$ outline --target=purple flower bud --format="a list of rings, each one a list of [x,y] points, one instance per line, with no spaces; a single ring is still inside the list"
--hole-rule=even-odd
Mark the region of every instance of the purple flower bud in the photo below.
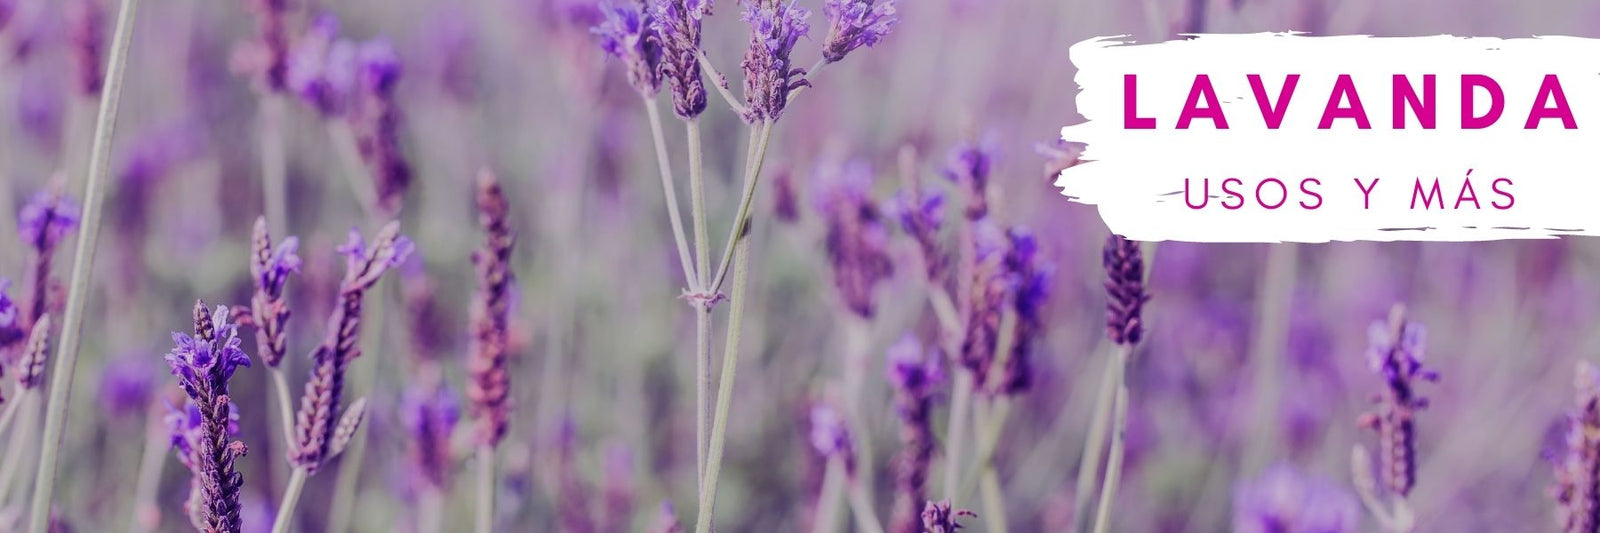
[[[854,459],[854,452],[851,435],[847,423],[839,412],[830,405],[822,403],[812,405],[809,418],[809,438],[811,445],[818,455],[829,458],[837,457],[843,459],[847,466],[853,467]]]
[[[605,20],[589,30],[599,37],[602,50],[624,63],[630,85],[643,96],[653,96],[658,92],[662,81],[659,65],[661,60],[661,41],[655,32],[654,23],[643,0],[618,0],[617,4],[604,0],[599,6]]]
[[[362,83],[376,93],[387,93],[392,91],[401,74],[401,63],[398,55],[389,41],[380,38],[362,43],[357,51],[357,63]]]
[[[1374,400],[1378,407],[1361,418],[1361,424],[1379,434],[1379,459],[1382,483],[1389,492],[1402,497],[1407,496],[1415,484],[1416,456],[1415,413],[1427,407],[1427,400],[1416,393],[1420,381],[1437,381],[1438,374],[1421,366],[1426,337],[1421,325],[1407,320],[1404,306],[1396,304],[1392,309],[1388,321],[1375,323],[1368,331],[1370,345],[1366,354],[1372,369],[1385,381],[1385,391]]]
[[[914,185],[912,187],[900,190],[885,206],[885,211],[898,220],[901,228],[916,243],[924,264],[927,280],[931,282],[939,282],[944,271],[946,259],[940,247],[938,236],[944,220],[944,195],[938,191],[928,191]]]
[[[965,509],[953,509],[951,502],[947,500],[940,501],[927,501],[921,515],[924,533],[955,533],[963,527],[957,520],[963,517],[975,517],[975,513]]]
[[[868,195],[873,171],[864,161],[851,161],[834,170],[826,167],[814,203],[827,224],[825,246],[831,262],[835,286],[847,309],[863,318],[870,318],[875,314],[874,291],[877,284],[893,275],[893,264],[888,252],[888,232],[878,205]]]
[[[1556,521],[1562,532],[1576,532],[1593,531],[1600,526],[1600,370],[1588,361],[1580,361],[1574,374],[1576,391],[1574,410],[1568,414],[1565,454],[1555,459],[1555,483],[1551,491],[1557,502]]]
[[[1043,329],[1042,311],[1049,294],[1049,285],[1055,267],[1038,259],[1036,242],[1027,228],[1015,227],[1003,232],[986,219],[978,222],[974,232],[975,256],[968,323],[961,356],[961,363],[974,372],[978,387],[993,394],[1017,394],[1031,386],[1031,356],[1034,340]],[[1006,313],[1014,313],[1015,320],[1009,352],[1001,354],[997,352]]]
[[[432,391],[412,390],[405,397],[401,406],[402,420],[410,437],[410,455],[412,466],[419,478],[437,491],[447,488],[452,464],[450,439],[460,418],[460,410],[456,398],[445,387],[439,387]]]
[[[357,94],[356,107],[350,117],[357,139],[358,149],[371,175],[380,207],[384,212],[392,214],[400,208],[402,197],[411,180],[411,170],[402,152],[399,139],[401,115],[396,98],[395,89],[401,74],[400,59],[387,40],[378,39],[364,43],[356,51]]]
[[[822,46],[823,57],[829,62],[841,61],[849,52],[862,47],[871,47],[881,41],[898,21],[894,0],[885,0],[877,4],[873,0],[825,0],[824,14],[829,23],[829,33]]]
[[[808,34],[810,12],[793,2],[785,3],[781,0],[746,0],[741,19],[750,25],[751,31],[750,43],[742,62],[746,103],[744,117],[746,122],[776,121],[780,118],[791,90],[809,85],[804,69],[793,66],[790,55],[799,38]]]
[[[1338,533],[1359,531],[1360,527],[1359,507],[1354,496],[1338,485],[1323,478],[1308,476],[1287,465],[1280,464],[1272,467],[1259,478],[1246,485],[1239,486],[1234,492],[1234,516],[1233,531],[1240,533],[1264,533],[1295,532]]]
[[[977,220],[987,215],[987,189],[994,157],[993,138],[986,137],[980,141],[962,143],[953,148],[948,157],[945,174],[950,180],[960,186],[966,202],[965,213],[968,220]]]
[[[286,67],[285,86],[325,117],[339,116],[346,112],[356,87],[357,66],[356,45],[350,40],[338,38],[339,20],[329,13],[317,16],[289,53]]]
[[[1107,335],[1114,343],[1131,345],[1139,342],[1143,333],[1142,307],[1150,298],[1144,287],[1144,264],[1138,243],[1114,234],[1107,237],[1102,256],[1103,265],[1108,277],[1105,285],[1107,292]]]
[[[935,350],[926,350],[917,337],[907,334],[889,348],[887,354],[888,364],[887,377],[895,392],[895,408],[900,420],[901,447],[892,464],[895,482],[895,496],[891,517],[890,532],[920,532],[920,513],[926,500],[927,482],[936,443],[932,425],[933,399],[937,388],[944,380],[940,354]]]
[[[19,234],[22,240],[38,252],[43,253],[53,249],[70,231],[78,226],[80,215],[79,208],[72,200],[53,189],[49,189],[36,193],[20,210],[18,216]]]
[[[648,0],[652,23],[662,50],[660,73],[672,90],[675,114],[684,119],[697,117],[706,107],[706,93],[698,57],[701,51],[701,26],[703,18],[711,13],[711,0]]]

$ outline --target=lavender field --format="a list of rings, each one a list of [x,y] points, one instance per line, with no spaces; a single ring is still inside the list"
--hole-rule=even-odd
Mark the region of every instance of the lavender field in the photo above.
[[[1191,244],[1131,242],[1109,233],[1093,208],[1063,199],[1051,182],[1082,149],[1054,139],[1076,116],[1069,46],[1094,35],[1159,40],[1196,32],[1306,31],[1315,34],[1600,35],[1600,4],[1574,1],[1176,0],[801,0],[550,0],[398,1],[0,0],[0,531],[571,531],[1134,531],[1139,532],[1600,531],[1600,368],[1600,246],[1586,239],[1476,243]]]

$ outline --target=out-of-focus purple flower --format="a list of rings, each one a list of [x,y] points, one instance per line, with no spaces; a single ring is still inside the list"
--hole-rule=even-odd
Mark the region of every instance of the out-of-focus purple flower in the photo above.
[[[357,74],[357,44],[347,39],[338,38],[339,20],[331,14],[321,14],[314,18],[303,36],[297,40],[287,59],[285,78],[285,86],[325,117],[332,117],[344,114],[348,108],[356,88]]]
[[[508,362],[511,349],[509,327],[512,302],[511,287],[513,280],[511,261],[516,237],[510,221],[509,204],[495,175],[486,169],[479,176],[476,202],[479,213],[479,223],[485,234],[484,244],[473,253],[473,262],[476,268],[478,286],[473,298],[470,317],[472,338],[470,344],[468,396],[478,425],[478,438],[481,445],[493,447],[505,436],[510,418],[509,385],[510,372]]]
[[[20,210],[18,216],[19,235],[22,241],[38,252],[42,252],[53,249],[70,231],[78,226],[80,215],[79,207],[69,198],[63,195],[55,188],[48,188],[35,194]]]
[[[1576,391],[1574,409],[1568,416],[1564,455],[1555,460],[1555,483],[1551,492],[1557,501],[1556,519],[1563,532],[1590,532],[1600,528],[1600,370],[1588,361],[1579,361],[1574,378]]]
[[[900,420],[901,447],[893,462],[895,485],[895,495],[889,531],[900,533],[921,533],[920,513],[926,500],[927,481],[936,443],[932,425],[932,407],[937,388],[944,380],[940,354],[935,350],[927,350],[915,336],[907,334],[888,348],[886,374],[895,394],[895,408]]]
[[[155,377],[151,371],[149,360],[140,352],[131,352],[111,359],[102,372],[98,393],[102,408],[114,416],[126,416],[140,414],[149,406],[155,386]]]
[[[1416,440],[1414,418],[1417,411],[1426,408],[1428,401],[1416,393],[1415,387],[1422,381],[1437,381],[1439,375],[1422,364],[1425,347],[1425,331],[1420,324],[1407,320],[1404,306],[1396,304],[1391,310],[1388,322],[1375,322],[1369,329],[1368,362],[1374,372],[1384,379],[1385,385],[1384,393],[1375,398],[1376,409],[1362,416],[1360,424],[1378,433],[1381,480],[1388,491],[1401,497],[1407,496],[1415,484],[1416,464]]]
[[[923,529],[924,533],[955,533],[963,527],[958,521],[961,517],[973,517],[977,514],[965,509],[953,509],[951,502],[947,500],[927,501],[921,515]]]
[[[0,0],[0,32],[3,32],[15,14],[18,0]]]
[[[284,289],[290,274],[300,272],[301,260],[297,253],[299,240],[291,235],[273,246],[265,217],[259,217],[255,224],[252,237],[251,272],[254,279],[254,289],[251,300],[251,313],[256,331],[259,354],[265,364],[270,367],[277,367],[287,352],[287,335],[286,328],[291,312],[284,297]]]
[[[39,145],[50,150],[55,150],[61,143],[65,91],[59,79],[51,73],[41,72],[34,69],[11,69],[7,76],[15,76],[16,84],[15,116],[21,131]]]
[[[836,458],[843,462],[847,472],[853,475],[855,471],[855,454],[852,436],[847,422],[839,412],[829,404],[818,402],[812,406],[808,422],[809,426],[808,437],[813,450],[820,456],[831,459]]]
[[[1080,158],[1084,150],[1084,145],[1080,143],[1074,143],[1059,139],[1047,143],[1043,142],[1036,143],[1034,147],[1036,153],[1046,158],[1044,165],[1044,172],[1046,176],[1053,177],[1058,175],[1063,171],[1080,163]]]
[[[622,62],[626,69],[630,85],[643,96],[650,97],[659,91],[662,79],[659,66],[661,59],[661,39],[656,35],[653,21],[643,0],[617,0],[616,2],[604,1],[599,5],[605,19],[590,31],[599,37],[602,49]]]
[[[345,256],[347,272],[364,270],[367,265],[372,265],[379,274],[389,269],[398,267],[404,263],[415,250],[415,245],[408,237],[396,234],[392,242],[386,244],[380,253],[374,254],[369,251],[367,244],[359,229],[353,228],[347,236],[346,242],[338,247],[336,251]]]
[[[741,19],[752,27],[750,43],[742,62],[746,104],[743,118],[749,123],[776,121],[780,118],[792,90],[809,84],[804,69],[793,66],[790,55],[799,38],[808,34],[810,12],[791,1],[786,3],[782,0],[746,0]]]
[[[887,250],[888,232],[878,205],[868,196],[872,175],[870,166],[863,161],[852,161],[840,166],[830,178],[825,172],[815,200],[815,205],[827,224],[825,246],[831,262],[835,287],[847,308],[860,317],[871,318],[875,312],[873,293],[877,284],[893,275],[893,264]]]
[[[885,0],[878,2],[871,0],[827,0],[824,5],[824,14],[829,23],[829,33],[822,46],[822,55],[829,63],[840,61],[850,52],[862,47],[870,47],[880,42],[897,22],[895,0]]]
[[[1281,464],[1270,468],[1259,478],[1248,484],[1237,487],[1234,492],[1234,516],[1233,531],[1237,533],[1338,533],[1358,531],[1360,523],[1359,508],[1354,496],[1340,486],[1322,478],[1307,475],[1290,466]]]
[[[988,212],[987,207],[988,184],[994,157],[993,140],[986,137],[981,140],[960,143],[951,150],[946,164],[945,175],[960,187],[965,201],[965,214],[969,221],[983,218]]]
[[[706,107],[706,93],[698,57],[701,52],[701,27],[703,18],[711,13],[711,0],[648,0],[652,25],[661,42],[662,58],[659,68],[661,75],[668,83],[673,95],[675,114],[684,119],[697,117]]]
[[[0,355],[8,353],[11,348],[21,341],[24,335],[20,318],[20,312],[8,292],[11,281],[4,277],[0,277]],[[10,359],[7,357],[0,357],[0,359]]]
[[[886,212],[898,219],[901,229],[916,242],[923,261],[928,281],[933,282],[940,280],[944,270],[946,260],[938,242],[938,235],[943,224],[945,199],[940,191],[929,191],[919,187],[901,189],[886,206]]]
[[[257,35],[255,40],[247,44],[243,53],[249,56],[244,70],[256,78],[261,87],[269,92],[279,92],[285,88],[289,59],[289,37],[288,22],[289,0],[247,0],[248,9],[256,16]]]
[[[627,445],[617,441],[607,442],[603,449],[601,458],[602,478],[601,493],[603,508],[600,531],[626,531],[630,529],[628,525],[633,514],[634,501],[636,496],[635,478],[636,470],[634,455]]]
[[[88,96],[98,95],[103,85],[103,72],[101,66],[105,50],[106,18],[105,8],[99,0],[74,0],[66,4],[66,19],[78,76],[78,88],[81,94]]]
[[[351,117],[359,151],[371,174],[380,208],[390,215],[399,209],[403,194],[411,182],[411,170],[402,153],[399,140],[401,114],[396,100],[395,89],[402,72],[400,60],[389,41],[377,39],[362,44],[356,52],[357,86],[357,109]]]
[[[992,394],[1015,394],[1026,390],[1032,383],[1031,356],[1034,339],[1042,329],[1042,313],[1054,267],[1039,260],[1036,241],[1029,229],[1015,226],[1004,232],[985,219],[974,229],[975,260],[968,324],[960,361],[975,374],[977,387]],[[1009,352],[998,352],[1007,313],[1015,316]]]
[[[466,11],[466,5],[447,3],[427,12],[419,24],[419,31],[412,41],[414,71],[418,78],[437,84],[440,93],[459,103],[468,103],[474,100],[482,84],[479,77],[481,63],[478,57],[478,41],[484,30],[475,15]]]
[[[787,224],[792,224],[800,219],[798,194],[792,171],[786,168],[775,171],[772,181],[774,190],[773,212],[776,219]]]
[[[1150,298],[1144,287],[1144,265],[1138,242],[1129,240],[1119,235],[1113,234],[1107,237],[1102,256],[1103,266],[1107,274],[1105,285],[1107,292],[1107,336],[1113,343],[1129,345],[1138,344],[1143,332],[1142,307]]]
[[[431,391],[415,390],[408,392],[400,407],[401,419],[410,435],[411,463],[418,477],[434,490],[444,490],[449,486],[451,459],[450,435],[455,432],[457,422],[461,421],[461,408],[451,391],[443,387],[438,387]]]
[[[670,500],[664,500],[661,504],[656,519],[647,531],[650,533],[682,533],[683,530],[676,514],[675,509]]]

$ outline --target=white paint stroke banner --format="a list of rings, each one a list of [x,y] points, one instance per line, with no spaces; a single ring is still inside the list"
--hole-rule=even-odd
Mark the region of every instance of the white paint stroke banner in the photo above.
[[[1600,234],[1600,59],[1600,40],[1570,37],[1517,38],[1309,36],[1270,33],[1241,35],[1200,35],[1184,40],[1138,45],[1113,36],[1077,42],[1070,50],[1080,91],[1075,102],[1086,122],[1062,128],[1062,139],[1086,144],[1081,163],[1062,172],[1056,183],[1071,200],[1096,205],[1108,227],[1133,240],[1214,242],[1316,242],[1358,240],[1470,241]]]

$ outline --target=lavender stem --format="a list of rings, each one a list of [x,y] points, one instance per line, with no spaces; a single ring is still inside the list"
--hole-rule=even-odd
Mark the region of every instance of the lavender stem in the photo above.
[[[696,524],[696,533],[710,533],[713,518],[717,486],[726,435],[728,414],[730,410],[744,308],[747,297],[745,292],[749,271],[749,239],[739,239],[735,261],[735,270],[730,307],[728,332],[723,357],[723,366],[719,387],[706,473],[702,485]],[[764,150],[758,155],[752,171],[759,173]]]
[[[1107,363],[1102,375],[1102,379],[1095,397],[1095,404],[1088,433],[1080,459],[1074,499],[1074,531],[1085,531],[1090,523],[1087,512],[1092,501],[1094,482],[1100,478],[1100,466],[1117,385],[1120,382],[1122,367],[1113,359]]]
[[[695,307],[696,323],[696,407],[696,433],[697,489],[703,490],[705,476],[711,405],[710,395],[712,387],[710,342],[712,301],[711,290],[703,282],[693,289],[698,293],[690,303]],[[698,118],[685,119],[688,146],[693,226],[695,237],[696,272],[701,273],[700,281],[704,281],[703,274],[709,270],[709,243],[706,208],[704,200],[703,156]]]
[[[857,529],[866,533],[885,533],[879,518],[876,513],[867,484],[858,479],[849,482],[848,495]]]
[[[669,218],[672,228],[676,246],[687,285],[692,288],[700,285],[694,265],[691,261],[689,249],[683,227],[676,194],[676,186],[666,146],[658,103],[652,98],[643,98],[650,124],[655,151]]]
[[[26,396],[20,398],[16,398],[11,401],[0,414],[0,434],[3,434],[10,426],[19,408]],[[19,441],[14,435],[10,441],[14,443]],[[11,444],[14,448],[15,444]]]
[[[838,530],[840,500],[847,475],[845,466],[842,460],[837,457],[828,457],[827,464],[823,481],[818,498],[817,508],[813,517],[812,529],[813,533],[824,533]]]
[[[273,524],[272,533],[286,533],[292,529],[292,525],[296,516],[295,511],[300,497],[305,485],[308,472],[305,467],[295,467],[288,482],[275,519]]]
[[[270,230],[275,234],[281,235],[286,232],[287,212],[286,153],[282,127],[285,105],[283,95],[269,90],[260,100],[260,128],[261,158],[264,200],[266,205],[267,218],[273,226]]]
[[[111,146],[124,75],[126,69],[138,0],[122,0],[113,36],[91,153],[89,171],[83,196],[82,224],[76,245],[67,301],[50,389],[35,485],[37,490],[32,503],[29,529],[30,533],[45,533],[48,527],[59,451],[65,426],[70,394],[76,366],[102,209],[104,183],[109,170]]]
[[[170,435],[163,423],[158,423],[159,402],[151,402],[146,419],[146,437],[140,463],[136,477],[132,507],[129,518],[129,533],[143,533],[153,530],[158,524],[154,520],[160,515],[155,503],[165,462],[166,454],[169,448]]]
[[[286,376],[281,366],[276,367],[269,367],[269,373],[275,389],[274,395],[276,396],[286,449],[291,448],[296,444],[293,429],[295,411],[292,405],[291,395]]]
[[[3,466],[0,466],[0,504],[7,502],[12,494],[12,490],[16,485],[17,473],[24,464],[23,456],[31,455],[34,441],[37,437],[38,417],[38,406],[35,399],[36,395],[29,392],[17,399],[17,404],[27,404],[26,407],[18,407],[22,412],[19,425],[4,458]]]
[[[1276,456],[1280,431],[1278,427],[1280,399],[1279,385],[1283,378],[1279,363],[1288,341],[1288,319],[1297,268],[1297,247],[1293,244],[1277,244],[1269,246],[1265,272],[1260,281],[1260,296],[1257,312],[1257,325],[1250,349],[1250,361],[1256,369],[1253,378],[1254,402],[1257,410],[1254,418],[1256,424],[1244,455],[1247,461],[1244,471],[1251,472],[1259,470],[1263,459]]]
[[[759,140],[754,145],[751,161],[755,161],[753,173],[751,168],[747,168],[740,202],[717,272],[706,291],[713,294],[720,289],[726,277],[736,242],[742,238],[740,230],[748,221],[752,207],[754,196],[758,183],[761,160],[766,152],[773,124],[772,122],[763,122],[752,126],[753,136],[759,130]]]
[[[988,531],[995,533],[1006,533],[1008,529],[1004,511],[1004,501],[997,474],[993,468],[985,468],[981,474],[980,489],[982,498],[986,511],[984,518]]]
[[[946,437],[947,449],[945,467],[944,487],[945,499],[953,501],[958,497],[958,490],[961,486],[960,469],[968,420],[971,409],[972,391],[974,378],[971,371],[959,365],[955,370],[955,376],[953,382],[953,392]]]
[[[727,79],[711,62],[703,49],[697,55],[698,62],[703,70],[709,72],[712,79],[712,84],[732,110],[741,116],[748,113],[748,108],[741,103],[741,99],[731,93],[726,85]]]
[[[1109,530],[1114,497],[1119,483],[1124,453],[1128,403],[1128,390],[1126,380],[1126,366],[1131,350],[1131,344],[1119,344],[1116,353],[1116,361],[1118,381],[1113,407],[1113,429],[1105,476],[1100,492],[1098,509],[1096,516],[1094,533],[1105,533]]]
[[[478,491],[476,501],[476,525],[475,532],[480,533],[491,533],[493,524],[493,500],[495,496],[495,465],[494,448],[490,446],[480,446],[476,452],[478,467]]]
[[[367,179],[368,172],[361,157],[355,135],[348,123],[341,120],[327,120],[326,125],[330,139],[344,169],[340,174],[344,178],[367,218],[374,221],[382,220],[379,214],[377,192],[371,180]]]

